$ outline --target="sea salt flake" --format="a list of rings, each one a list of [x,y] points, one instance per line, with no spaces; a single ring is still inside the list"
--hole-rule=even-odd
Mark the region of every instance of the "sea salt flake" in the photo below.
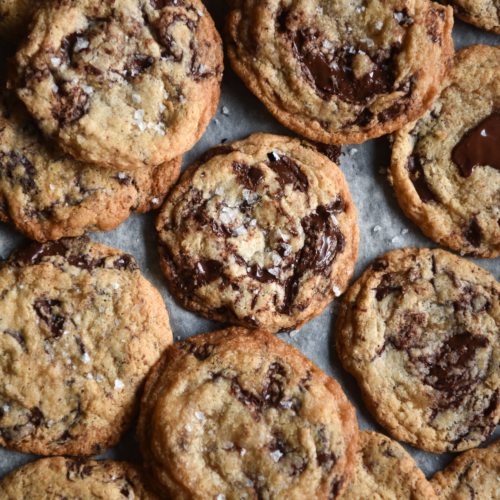
[[[94,378],[92,374],[90,373],[87,374],[87,379],[93,379]]]
[[[280,160],[280,156],[277,151],[274,151],[269,154],[269,155],[272,161],[278,161]]]
[[[206,419],[203,412],[201,412],[197,411],[196,413],[195,411],[195,416],[198,420],[202,421],[201,422],[203,426],[206,422]]]
[[[270,453],[271,457],[272,458],[274,462],[278,462],[283,455],[279,450],[275,450],[274,452]]]
[[[235,229],[234,230],[234,231],[238,237],[239,236],[245,234],[247,234],[247,232],[246,228],[242,225]]]
[[[356,148],[352,148],[349,152],[350,156],[354,156],[358,151]]]
[[[375,232],[377,232],[381,230],[382,229],[381,226],[377,225],[373,228],[374,233]]]
[[[204,12],[200,10],[197,10],[198,15],[201,17],[205,16],[204,15]]]
[[[323,14],[323,8],[321,7],[317,7],[316,10],[317,13],[321,15]]]
[[[375,23],[375,28],[380,31],[383,27],[383,22],[379,21]]]
[[[339,297],[341,295],[341,291],[338,287],[334,285],[333,288],[332,287],[334,293],[336,297]]]
[[[257,222],[257,220],[256,219],[252,219],[249,223],[249,227],[253,227],[256,226]]]
[[[329,50],[335,45],[332,42],[326,39],[322,42],[322,47],[328,50]]]
[[[285,409],[291,409],[293,405],[293,402],[291,401],[282,401],[281,404]]]
[[[52,184],[49,185],[49,186],[51,190],[55,190],[55,186]]]
[[[56,84],[52,84],[52,86],[51,87],[53,92],[56,93],[57,93],[59,89],[57,85]]]
[[[282,259],[277,253],[273,253],[272,255],[272,259],[274,266],[278,266],[281,263]]]
[[[215,194],[218,195],[223,195],[224,193],[224,189],[221,187],[217,187],[215,190]]]
[[[110,283],[114,290],[115,288],[115,290],[121,287],[120,286],[119,284],[115,282],[112,282]]]
[[[485,137],[487,136],[486,131],[487,130],[483,129],[480,134],[481,136]]]
[[[162,113],[166,110],[166,106],[162,103],[159,104],[160,113]]]
[[[8,412],[12,409],[7,405],[4,405],[2,408],[4,412]]]
[[[401,234],[405,235],[406,234],[410,231],[407,229],[402,229]]]
[[[164,97],[165,100],[168,100],[169,97],[169,93],[167,92],[165,92],[163,97]]]
[[[264,481],[265,477],[264,479],[264,476],[258,476],[258,480],[260,481]]]
[[[403,20],[404,16],[404,14],[399,12],[395,12],[397,13],[394,13],[394,18],[399,22],[401,22]]]
[[[243,448],[241,450],[241,456],[244,456],[246,454],[246,450],[247,449]]]
[[[335,225],[338,225],[338,221],[334,214],[331,214],[330,217],[332,221]]]
[[[117,379],[115,379],[114,384],[114,389],[117,390],[123,389],[125,386],[125,385],[121,380]]]
[[[76,52],[79,52],[89,47],[89,41],[83,38],[79,37],[77,37],[77,39],[73,49],[75,53]]]
[[[226,500],[226,496],[222,494],[220,494],[217,496],[217,500]]]
[[[225,106],[223,106],[222,111],[223,114],[225,115],[229,115],[229,109]]]
[[[284,256],[289,256],[292,252],[292,246],[290,244],[284,243],[281,245],[284,249]]]
[[[279,275],[279,269],[275,268],[270,268],[269,267],[268,272],[271,274],[276,277],[280,276]]]
[[[252,481],[249,479],[247,479],[246,484],[247,487],[253,487],[254,485],[253,481]]]
[[[141,102],[141,98],[140,95],[136,94],[132,94],[132,99],[134,103],[139,103]]]
[[[84,353],[81,357],[80,360],[85,364],[86,364],[90,361],[90,357],[88,353]]]
[[[145,114],[145,110],[143,109],[139,109],[134,112],[134,118],[137,120],[141,120],[143,119]]]
[[[158,204],[159,202],[159,198],[153,198],[152,201],[153,204]]]
[[[187,432],[191,432],[192,430],[192,428],[190,424],[188,424],[190,423],[186,424],[185,429]]]
[[[183,103],[187,101],[187,99],[182,95],[180,95],[179,98],[180,102]]]
[[[198,69],[199,74],[200,73],[204,73],[208,68],[206,65],[202,64],[201,63]]]
[[[51,63],[54,68],[58,68],[59,67],[61,63],[61,59],[56,57],[52,58],[51,59]]]

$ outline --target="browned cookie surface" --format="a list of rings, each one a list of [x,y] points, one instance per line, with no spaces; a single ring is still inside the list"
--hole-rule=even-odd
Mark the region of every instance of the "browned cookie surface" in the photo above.
[[[318,500],[331,500],[339,498],[354,471],[358,431],[355,412],[336,381],[330,378],[297,350],[266,331],[253,332],[238,327],[190,338],[170,349],[149,375],[142,403],[138,431],[146,466],[159,492],[177,500],[252,499],[297,500],[307,498]]]
[[[500,48],[481,45],[474,45],[461,50],[456,55],[453,67],[443,82],[440,91],[431,108],[421,119],[408,125],[394,134],[394,140],[390,175],[398,200],[406,215],[419,225],[425,234],[439,243],[463,254],[488,258],[500,255],[500,124]]]
[[[12,43],[17,44],[27,35],[29,26],[31,22],[34,13],[43,0],[0,0],[0,37]]]
[[[43,137],[23,105],[11,91],[0,92],[0,219],[14,225],[16,229],[32,239],[40,241],[55,240],[65,237],[79,236],[91,231],[110,230],[118,226],[133,212],[144,212],[160,206],[180,174],[181,157],[155,167],[132,171],[118,171],[75,160],[55,143]]]
[[[74,455],[98,454],[119,441],[138,411],[140,393],[147,373],[172,341],[167,312],[160,294],[142,276],[135,260],[129,255],[81,237],[42,244],[36,243],[17,251],[8,259],[0,264],[0,417],[0,444],[14,450],[45,455],[65,454]]]
[[[13,66],[11,88],[15,88],[44,133],[58,141],[63,148],[78,159],[93,162],[106,167],[129,170],[151,167],[173,159],[191,148],[202,135],[217,107],[223,67],[221,41],[210,16],[199,0],[154,1],[145,0],[62,0],[46,3],[36,14],[29,38],[16,55]]]
[[[357,458],[357,463],[353,478],[342,496],[342,500],[437,500],[433,487],[426,479],[422,471],[418,469],[414,460],[398,443],[383,435],[374,432],[360,431]]]
[[[500,417],[499,397],[500,377],[500,346],[498,340],[500,325],[500,286],[489,272],[466,260],[439,249],[406,249],[389,252],[375,260],[344,297],[335,333],[339,355],[344,367],[355,376],[361,388],[364,401],[372,414],[394,437],[425,450],[440,453],[447,451],[461,451],[475,447],[489,439]]]
[[[232,10],[228,17],[226,26],[228,51],[232,66],[247,85],[263,102],[272,114],[286,126],[311,139],[334,144],[359,143],[398,129],[420,116],[429,108],[453,55],[451,32],[453,21],[452,9],[424,0],[370,0],[366,1],[328,0],[231,0]]]
[[[459,18],[480,28],[500,34],[500,2],[497,0],[446,0],[443,2],[452,6],[455,14]]]
[[[447,467],[442,471],[436,473],[431,480],[439,500],[500,500],[500,443],[496,441],[486,448],[470,450],[460,455]]]
[[[359,241],[356,210],[343,175],[336,165],[309,143],[286,137],[264,134],[255,134],[244,140],[212,148],[190,167],[165,203],[157,220],[157,227],[162,269],[171,282],[171,288],[185,306],[206,317],[219,321],[228,321],[252,328],[262,328],[272,332],[293,330],[319,314],[332,300],[346,289],[356,261]]]
[[[55,499],[76,500],[157,500],[156,495],[149,490],[144,480],[141,467],[124,462],[115,462],[111,460],[98,461],[91,459],[78,459],[66,457],[54,457],[36,461],[20,467],[0,480],[0,500],[18,500],[22,499],[37,500],[51,500]]]

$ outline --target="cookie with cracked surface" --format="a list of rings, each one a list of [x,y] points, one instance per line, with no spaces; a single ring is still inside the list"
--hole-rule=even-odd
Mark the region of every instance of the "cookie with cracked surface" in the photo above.
[[[230,322],[253,329],[260,328],[273,332],[294,330],[321,313],[330,302],[347,288],[356,261],[359,238],[356,211],[343,174],[325,155],[319,153],[312,144],[292,138],[265,134],[255,134],[244,140],[217,146],[207,151],[186,172],[163,206],[156,222],[162,270],[170,282],[172,292],[180,299],[184,306],[207,318],[222,322]]]
[[[134,464],[109,460],[78,459],[67,457],[53,457],[39,460],[20,467],[0,480],[0,500],[16,500],[24,498],[32,500],[51,500],[55,498],[70,500],[122,500],[126,499],[143,500],[157,500],[157,497],[145,484],[141,467]]]
[[[144,212],[159,207],[180,175],[181,157],[153,168],[145,168],[134,171],[117,171],[78,161],[62,150],[55,142],[45,139],[20,101],[10,92],[0,92],[0,220],[14,225],[18,231],[37,241],[57,240],[63,237],[79,236],[92,231],[110,231],[127,219],[131,212]]]
[[[117,169],[131,170],[154,166],[177,157],[192,147],[202,135],[218,104],[223,65],[221,42],[210,15],[199,0],[61,0],[49,3],[37,11],[28,40],[15,56],[10,88],[15,88],[44,133],[58,141],[63,148],[78,159]]]
[[[450,5],[453,9],[455,15],[462,20],[485,30],[491,31],[500,35],[500,2],[497,0],[444,0],[443,3]]]
[[[140,391],[148,371],[158,360],[172,340],[167,311],[159,292],[142,277],[138,265],[132,256],[82,237],[45,243],[34,243],[13,253],[11,257],[0,264],[0,380],[0,445],[18,451],[47,455],[65,454],[72,455],[98,454],[118,442],[138,412]]]
[[[18,44],[28,33],[28,28],[32,20],[34,14],[40,3],[38,0],[0,0],[0,37],[13,44]]]
[[[470,450],[460,455],[444,470],[436,473],[430,481],[434,488],[439,500],[500,500],[500,488],[499,484],[500,470],[500,443],[496,441],[486,448]]]
[[[232,328],[189,338],[184,342],[171,346],[149,375],[141,405],[138,433],[146,467],[159,493],[168,494],[177,500],[250,499],[262,498],[278,500],[312,498],[319,500],[332,500],[340,496],[354,471],[358,431],[355,411],[334,379],[329,377],[296,349],[267,332]]]
[[[452,8],[438,5],[427,0],[393,1],[372,0],[348,2],[340,0],[232,0],[232,10],[226,21],[228,53],[233,68],[273,115],[286,126],[308,138],[326,143],[341,144],[358,143],[396,130],[419,117],[429,108],[450,63],[454,52],[451,31],[453,23]]]
[[[454,64],[431,108],[420,120],[408,125],[395,133],[389,179],[393,184],[399,203],[406,215],[418,225],[426,235],[460,253],[487,258],[498,257],[500,253],[500,160],[498,145],[500,138],[500,48],[478,45],[463,49],[457,53]]]
[[[395,438],[431,452],[461,451],[477,446],[489,439],[500,417],[499,397],[500,377],[500,346],[498,340],[500,325],[500,286],[489,272],[462,258],[439,249],[407,248],[390,252],[376,259],[344,297],[336,327],[337,350],[344,367],[355,376],[361,389],[364,402],[377,421]]]
[[[414,460],[397,442],[379,433],[366,431],[359,431],[359,438],[356,468],[352,480],[348,485],[345,492],[342,496],[342,500],[438,500],[431,484],[426,479],[422,471],[418,469]]]

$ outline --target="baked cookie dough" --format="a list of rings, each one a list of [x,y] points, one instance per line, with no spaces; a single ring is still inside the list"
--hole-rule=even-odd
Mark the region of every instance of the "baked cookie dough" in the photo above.
[[[157,496],[148,489],[143,481],[142,471],[139,466],[123,462],[115,462],[111,460],[98,461],[91,459],[79,459],[67,457],[54,457],[40,460],[22,466],[0,480],[0,500],[18,500],[22,499],[37,500],[51,500],[55,499],[76,500],[157,500]]]
[[[231,0],[232,9],[226,23],[228,53],[233,68],[273,115],[286,126],[308,138],[326,143],[343,144],[359,143],[393,131],[418,118],[429,108],[450,63],[454,52],[451,31],[453,23],[452,9],[424,0],[357,0],[349,2],[340,0]]]
[[[441,250],[407,248],[389,252],[375,260],[344,297],[336,327],[337,347],[343,366],[355,376],[361,389],[364,402],[377,421],[395,438],[430,452],[460,451],[475,447],[488,440],[499,420],[500,352],[499,336],[500,320],[500,286],[490,273],[469,261]]]
[[[93,231],[108,231],[118,226],[133,212],[143,212],[160,207],[167,194],[179,177],[182,158],[177,158],[160,166],[133,171],[117,171],[78,161],[67,154],[55,143],[44,138],[22,103],[10,92],[0,92],[0,220],[13,224],[16,229],[30,238],[39,241],[55,240],[70,236],[78,236]]]
[[[40,0],[0,0],[0,37],[11,43],[18,44],[28,33],[28,28],[32,20],[34,14],[40,3]]]
[[[439,243],[461,253],[486,258],[500,256],[500,131],[500,48],[481,45],[474,45],[461,50],[456,55],[454,64],[431,108],[421,119],[408,125],[394,134],[394,140],[390,175],[399,203],[407,216],[420,226],[425,234]]]
[[[356,261],[359,238],[356,211],[344,177],[340,170],[311,144],[287,137],[264,134],[254,134],[245,140],[217,146],[206,152],[187,171],[162,208],[156,223],[162,270],[170,282],[171,290],[188,309],[215,321],[230,322],[251,328],[260,328],[273,332],[294,330],[321,313],[330,302],[347,288]]]
[[[140,392],[148,371],[172,342],[167,312],[160,293],[143,278],[135,260],[129,255],[81,237],[42,244],[36,243],[13,253],[10,258],[0,264],[0,417],[0,445],[18,451],[47,455],[61,454],[76,455],[99,454],[119,441],[138,411]]]
[[[470,450],[460,455],[445,469],[435,474],[431,480],[439,500],[500,500],[500,494],[500,447],[500,443],[497,441],[486,448]]]
[[[141,405],[138,433],[147,469],[159,493],[180,500],[264,499],[285,500],[309,498],[332,500],[340,497],[354,470],[358,432],[355,412],[336,381],[330,378],[297,350],[265,331],[254,332],[240,328],[230,328],[208,334],[195,336],[170,348],[148,377]]]
[[[497,0],[443,0],[443,3],[446,3],[452,6],[454,12],[457,17],[480,28],[500,34],[500,2]]]
[[[113,168],[131,170],[154,166],[177,157],[192,147],[202,135],[218,104],[223,65],[221,41],[208,12],[199,0],[62,0],[48,3],[38,11],[28,40],[15,56],[10,88],[14,88],[38,123],[44,134],[57,140],[62,147],[78,159]]]
[[[341,496],[342,500],[437,500],[434,490],[412,458],[398,443],[377,432],[359,431],[359,437],[357,459],[357,463],[353,478],[347,487],[345,493]]]

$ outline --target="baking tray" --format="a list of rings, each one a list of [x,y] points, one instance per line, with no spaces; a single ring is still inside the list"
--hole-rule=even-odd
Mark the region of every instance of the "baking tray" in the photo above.
[[[357,279],[374,258],[390,250],[408,246],[437,247],[435,243],[424,236],[419,228],[405,217],[386,178],[386,172],[390,162],[390,149],[387,136],[360,144],[343,147],[345,155],[341,157],[340,167],[345,176],[358,211],[360,234],[359,256],[352,282]],[[143,274],[160,292],[165,300],[175,341],[181,341],[192,335],[213,331],[224,326],[201,318],[183,308],[171,295],[166,278],[161,273],[154,235],[154,222],[158,211],[145,214],[134,214],[114,231],[89,234],[93,240],[129,253],[137,259]],[[268,113],[265,107],[247,88],[232,70],[226,56],[221,97],[219,107],[205,134],[192,150],[184,155],[183,170],[207,149],[222,142],[242,139],[255,132],[262,132],[295,136]],[[375,421],[362,402],[360,391],[354,378],[343,369],[337,355],[334,342],[335,324],[340,299],[336,299],[319,317],[310,321],[298,331],[277,335],[284,341],[295,346],[329,375],[339,382],[356,410],[360,429],[377,431],[389,435]],[[500,45],[500,36],[488,33],[455,19],[453,35],[456,50],[477,43]],[[451,462],[456,454],[446,453],[441,455],[425,452],[403,443],[404,447],[413,457],[426,476],[430,477]],[[135,424],[118,445],[109,449],[99,457],[141,462],[141,455],[134,429]],[[5,258],[27,239],[6,224],[0,223],[0,260]],[[19,453],[0,448],[0,478],[25,463],[37,459],[35,455]],[[205,5],[212,16],[219,32],[223,34],[225,16],[229,9],[224,0],[205,0]],[[471,259],[491,272],[497,280],[500,276],[500,260]],[[2,75],[6,75],[7,59],[15,52],[11,46],[0,42],[0,68]],[[492,440],[500,435],[500,428],[493,435]],[[380,226],[380,230],[374,231],[375,226]]]

